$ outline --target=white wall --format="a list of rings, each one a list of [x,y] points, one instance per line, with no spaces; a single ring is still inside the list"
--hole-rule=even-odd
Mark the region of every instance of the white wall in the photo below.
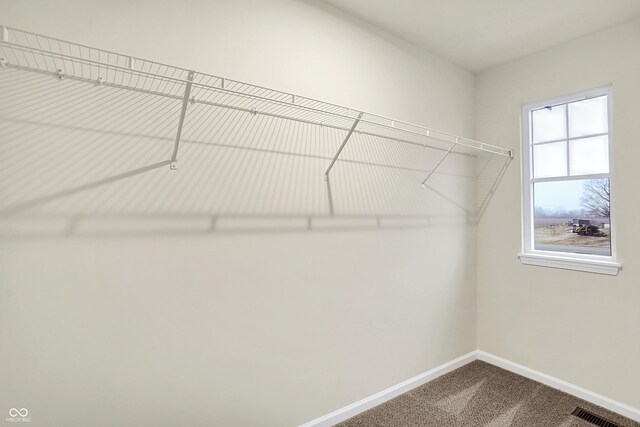
[[[635,230],[639,211],[637,159],[640,155],[639,135],[640,63],[640,19],[556,47],[481,73],[477,81],[476,123],[478,139],[517,146],[520,140],[520,113],[522,104],[606,85],[613,84],[613,112],[614,214],[617,228],[618,254],[623,267],[617,277],[523,265],[516,259],[521,247],[521,207],[520,150],[478,228],[478,332],[479,348],[633,406],[639,409],[640,351],[640,273],[637,260],[640,256]]]
[[[80,235],[71,223],[69,235],[41,235],[36,229],[29,238],[8,234],[0,242],[0,413],[12,407],[28,408],[34,426],[164,426],[187,425],[256,426],[297,425],[355,401],[475,349],[475,229],[463,223],[422,228],[315,232],[215,233],[201,232]],[[474,77],[465,71],[321,4],[283,0],[203,1],[43,1],[0,1],[5,25],[336,102],[471,136],[474,132],[473,109]],[[19,110],[28,118],[71,120],[62,110],[69,102],[54,96],[57,81],[19,91],[3,86],[14,98],[4,103],[0,116],[6,148],[2,179],[2,208],[48,194],[51,184],[58,192],[109,174],[157,161],[153,150],[140,162],[120,145],[148,143],[133,139],[112,139],[75,129],[44,130],[7,118]],[[27,213],[44,216],[99,213],[137,215],[159,212],[188,222],[190,215],[207,215],[207,206],[187,203],[187,197],[205,197],[216,179],[196,179],[218,169],[196,161],[210,154],[186,146],[179,175],[164,169],[39,205]],[[342,201],[357,197],[357,193],[378,188],[393,196],[397,190],[380,180],[373,185],[344,189]],[[314,187],[308,190],[324,210],[322,162],[313,166]],[[460,214],[458,207],[427,192],[437,213]],[[456,201],[469,199],[464,186],[456,185],[444,194]],[[177,113],[166,119],[170,139]],[[50,100],[38,99],[39,91],[50,91]],[[86,119],[101,126],[102,115]],[[78,115],[91,106],[75,106]],[[36,108],[28,107],[34,99],[41,104]],[[145,198],[155,203],[137,204]]]

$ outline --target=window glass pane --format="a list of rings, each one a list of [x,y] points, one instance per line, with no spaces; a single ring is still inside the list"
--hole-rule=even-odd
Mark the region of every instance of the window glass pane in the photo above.
[[[566,138],[566,104],[558,106],[548,107],[538,110],[532,112],[532,131],[533,143],[563,139]]]
[[[588,99],[569,104],[569,137],[577,137],[602,133],[608,133],[607,95],[595,98]]]
[[[533,156],[534,178],[555,177],[567,175],[567,157],[566,141],[551,143],[533,146]]]
[[[611,256],[609,197],[609,179],[590,179],[588,180],[578,180],[534,183],[534,250],[607,256]]]
[[[570,175],[581,175],[601,173],[609,173],[609,167],[608,136],[595,137],[575,140],[570,141]]]

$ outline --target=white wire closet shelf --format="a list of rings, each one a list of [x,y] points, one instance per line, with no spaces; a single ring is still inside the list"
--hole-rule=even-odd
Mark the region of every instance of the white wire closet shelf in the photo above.
[[[0,129],[6,137],[0,147],[7,163],[0,173],[0,217],[41,211],[43,206],[52,208],[45,214],[70,212],[76,217],[107,213],[174,215],[178,208],[182,214],[220,217],[226,215],[297,215],[308,219],[329,216],[402,216],[449,215],[456,212],[475,217],[482,213],[512,157],[512,152],[505,148],[402,121],[293,94],[70,42],[0,25]],[[178,158],[182,172],[162,174],[158,168],[178,169]],[[122,193],[135,194],[125,203]],[[438,208],[446,204],[452,211]]]
[[[1,66],[48,74],[60,79],[70,79],[183,100],[183,107],[177,132],[175,149],[171,159],[173,166],[177,158],[184,114],[189,105],[202,104],[242,111],[255,115],[271,116],[341,130],[349,131],[345,143],[353,131],[394,141],[429,147],[431,142],[445,143],[445,147],[431,146],[447,153],[459,151],[471,154],[477,151],[511,157],[511,150],[486,143],[379,115],[221,77],[82,45],[8,27],[2,25]],[[436,168],[427,172],[425,181]]]

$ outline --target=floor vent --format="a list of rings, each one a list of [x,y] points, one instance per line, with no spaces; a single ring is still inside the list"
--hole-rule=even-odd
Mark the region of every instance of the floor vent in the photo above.
[[[580,407],[576,407],[576,409],[571,414],[575,416],[591,423],[598,426],[605,427],[621,427],[620,425],[594,414]]]

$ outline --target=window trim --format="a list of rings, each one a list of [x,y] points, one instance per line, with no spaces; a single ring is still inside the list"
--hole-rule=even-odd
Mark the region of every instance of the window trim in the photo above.
[[[612,85],[529,103],[523,105],[521,114],[521,143],[522,217],[522,245],[521,252],[518,256],[523,264],[575,270],[603,274],[616,275],[621,267],[617,260],[616,227],[615,216],[617,211],[614,197],[610,197],[610,218],[611,256],[606,256],[535,250],[533,244],[534,238],[533,215],[532,144],[530,139],[531,131],[531,111],[551,105],[558,105],[589,98],[607,95],[608,125],[609,174],[605,174],[609,179],[610,190],[611,194],[615,194],[613,158],[613,118]],[[599,176],[595,175],[549,178],[548,181],[560,181],[564,179],[595,178]],[[570,140],[569,135],[561,141]]]

